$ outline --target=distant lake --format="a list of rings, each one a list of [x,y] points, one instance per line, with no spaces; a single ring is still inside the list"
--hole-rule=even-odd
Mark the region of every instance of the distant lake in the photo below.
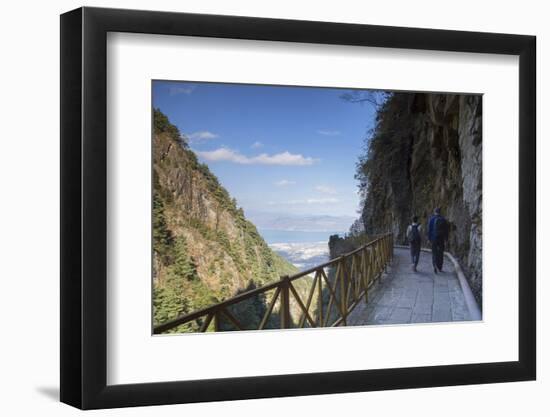
[[[342,235],[345,233],[336,231],[332,232],[318,231],[296,231],[280,230],[260,229],[259,233],[269,245],[277,243],[301,243],[324,242],[328,244],[329,236],[336,234]]]

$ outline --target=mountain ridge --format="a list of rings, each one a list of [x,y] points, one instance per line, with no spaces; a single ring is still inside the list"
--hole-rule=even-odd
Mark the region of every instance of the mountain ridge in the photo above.
[[[160,110],[154,109],[153,160],[153,315],[155,325],[189,312],[206,307],[240,293],[279,279],[281,275],[288,275],[298,272],[296,268],[270,249],[253,224],[245,218],[244,212],[205,164],[201,164],[179,131]],[[248,314],[250,320],[256,320],[262,309],[262,300],[256,300],[255,309]],[[199,324],[193,324],[176,331],[196,331]]]

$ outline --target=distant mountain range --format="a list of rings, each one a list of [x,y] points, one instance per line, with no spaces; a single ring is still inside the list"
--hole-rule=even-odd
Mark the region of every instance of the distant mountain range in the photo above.
[[[247,218],[255,224],[255,226],[261,229],[295,231],[328,232],[338,230],[348,230],[356,218],[352,216],[311,215],[304,216],[275,213],[251,211],[247,213]]]

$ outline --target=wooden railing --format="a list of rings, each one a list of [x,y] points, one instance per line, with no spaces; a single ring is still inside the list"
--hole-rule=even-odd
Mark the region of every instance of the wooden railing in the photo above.
[[[280,328],[326,327],[346,325],[348,316],[362,299],[368,303],[368,290],[381,275],[393,258],[393,235],[389,233],[378,237],[357,249],[323,264],[290,276],[284,276],[280,280],[243,293],[211,306],[179,317],[154,327],[154,334],[159,334],[193,322],[199,325],[198,332],[228,330],[264,330],[275,313],[278,312]],[[238,304],[259,296],[265,297],[267,307],[263,316],[253,328],[246,328],[234,310]],[[298,280],[309,282],[304,301],[297,290]],[[291,315],[291,303],[300,314]]]

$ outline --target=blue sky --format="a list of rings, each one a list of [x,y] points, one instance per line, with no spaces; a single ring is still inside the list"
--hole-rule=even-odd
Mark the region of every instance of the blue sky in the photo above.
[[[206,163],[222,184],[236,199],[247,215],[255,213],[268,213],[296,216],[312,216],[321,215],[357,217],[359,198],[356,191],[355,166],[362,149],[364,139],[373,122],[373,109],[367,105],[353,104],[343,100],[339,97],[350,90],[323,88],[290,87],[232,84],[153,81],[153,105],[161,110],[189,138],[190,146],[202,162]]]

